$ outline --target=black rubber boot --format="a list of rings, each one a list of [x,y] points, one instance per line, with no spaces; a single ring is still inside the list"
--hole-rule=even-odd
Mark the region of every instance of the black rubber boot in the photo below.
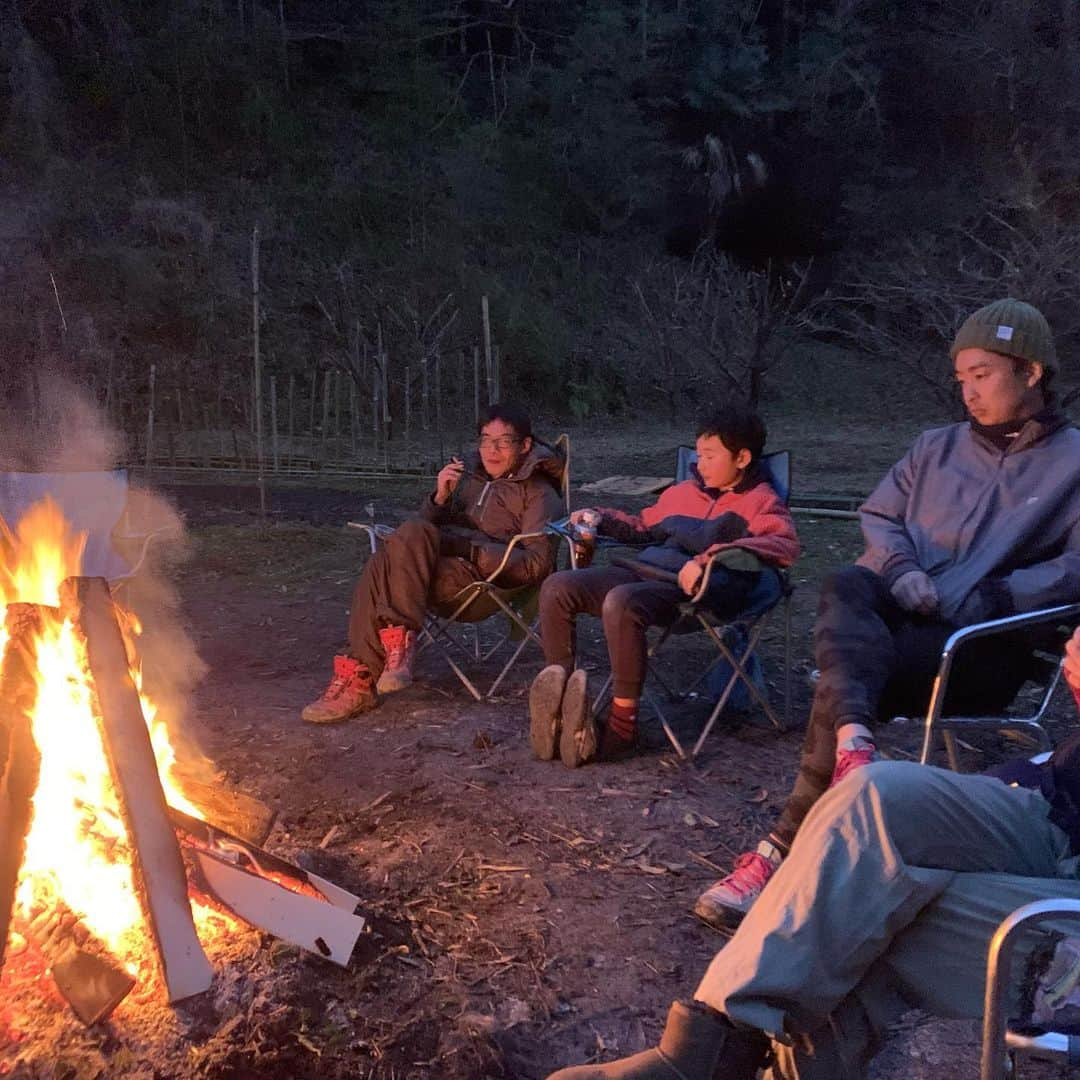
[[[675,1002],[670,1009],[666,1026],[658,1047],[607,1064],[570,1067],[550,1075],[547,1080],[753,1080],[768,1057],[769,1043],[763,1033],[735,1028],[723,1015],[697,1003]]]

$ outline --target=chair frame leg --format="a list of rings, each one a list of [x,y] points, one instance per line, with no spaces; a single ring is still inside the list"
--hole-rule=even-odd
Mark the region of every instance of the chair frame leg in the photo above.
[[[449,628],[460,622],[460,618],[485,591],[477,588],[446,618],[431,614],[421,632],[423,638],[422,647],[435,646],[461,683],[477,701],[491,700],[530,641],[542,649],[542,642],[536,630],[538,619],[534,619],[532,624],[526,623],[519,613],[499,595],[493,592],[486,593],[505,616],[519,628],[523,636],[487,691],[480,691],[455,660],[446,645],[438,639],[442,638],[479,662],[488,660],[510,640],[510,633],[502,634],[493,646],[485,652],[481,649],[479,632],[480,622],[472,624],[474,635],[471,649],[458,640]]]

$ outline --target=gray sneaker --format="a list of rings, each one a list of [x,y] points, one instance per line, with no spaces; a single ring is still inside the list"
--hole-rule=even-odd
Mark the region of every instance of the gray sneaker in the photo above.
[[[553,664],[544,668],[532,682],[529,693],[530,744],[536,759],[548,761],[555,757],[558,743],[562,702],[567,680],[567,672],[562,665]]]
[[[732,873],[710,886],[697,900],[693,912],[699,919],[716,929],[733,929],[737,927],[774,873],[783,857],[769,841],[762,841],[756,850],[739,855]]]

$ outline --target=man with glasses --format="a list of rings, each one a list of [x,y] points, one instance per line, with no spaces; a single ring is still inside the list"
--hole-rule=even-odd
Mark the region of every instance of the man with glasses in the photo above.
[[[523,533],[539,533],[563,511],[559,487],[564,463],[551,449],[533,440],[531,420],[524,410],[508,403],[489,406],[480,423],[477,451],[464,462],[454,457],[438,474],[436,488],[423,503],[419,514],[395,530],[369,559],[354,590],[350,611],[348,653],[334,657],[334,673],[323,695],[303,709],[302,718],[309,723],[338,723],[376,707],[380,695],[410,686],[418,633],[428,609],[450,599],[472,582],[486,578],[500,565],[511,537]],[[511,587],[540,583],[554,568],[555,553],[550,539],[542,537],[517,544],[496,584]]]

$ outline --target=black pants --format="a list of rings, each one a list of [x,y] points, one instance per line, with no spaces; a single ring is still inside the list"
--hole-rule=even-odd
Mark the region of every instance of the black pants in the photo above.
[[[679,605],[689,599],[678,585],[642,579],[629,569],[604,566],[555,573],[546,579],[540,592],[540,615],[541,635],[547,662],[573,669],[576,646],[575,621],[578,614],[601,616],[613,674],[614,697],[639,699],[646,675],[646,631],[649,626],[667,627],[679,616]],[[759,575],[755,573],[728,572],[715,567],[710,580],[710,607],[719,615],[734,614],[742,609]]]
[[[795,786],[770,839],[787,851],[810,808],[829,786],[835,762],[837,728],[849,723],[873,724],[880,715],[915,714],[925,712],[945,641],[957,629],[954,625],[902,610],[877,573],[851,565],[828,578],[822,589],[815,631],[815,660],[821,674],[814,695]],[[950,677],[945,712],[997,712],[1010,703],[1026,679],[1026,650],[1022,635],[1001,635],[972,641],[960,651]]]
[[[383,670],[385,659],[378,632],[381,627],[401,625],[416,632],[422,627],[426,610],[450,599],[461,589],[481,576],[476,567],[464,558],[439,556],[439,529],[423,519],[410,519],[393,532],[368,560],[354,589],[349,615],[349,649],[352,656],[366,665],[376,680]]]

